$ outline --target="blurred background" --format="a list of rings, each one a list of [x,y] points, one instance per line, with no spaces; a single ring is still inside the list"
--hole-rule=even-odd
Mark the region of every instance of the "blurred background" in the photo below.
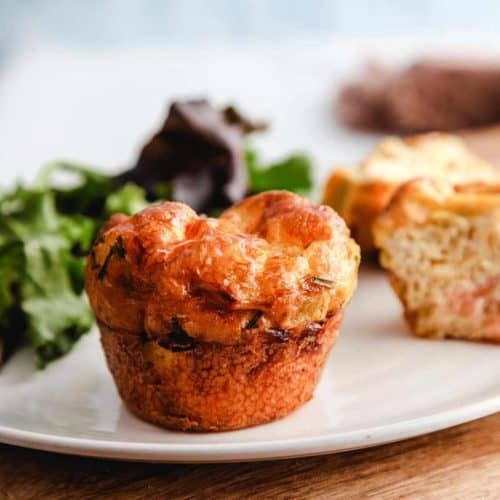
[[[365,0],[311,0],[307,1],[277,0],[99,0],[76,1],[54,0],[1,0],[0,5],[0,45],[5,56],[20,46],[36,47],[37,43],[96,46],[177,42],[195,44],[209,40],[227,42],[246,40],[272,40],[288,38],[362,34],[395,35],[441,33],[445,31],[480,32],[497,33],[500,13],[500,3],[494,0],[469,1],[461,0],[376,0],[372,2]]]
[[[163,119],[169,100],[180,97],[207,96],[218,102],[237,102],[253,116],[272,120],[271,132],[258,139],[267,155],[273,157],[289,149],[308,150],[317,162],[319,178],[330,164],[356,161],[372,147],[379,136],[348,132],[331,119],[331,98],[339,84],[368,58],[376,56],[388,61],[407,62],[417,55],[438,50],[459,52],[471,50],[498,52],[498,23],[500,8],[499,1],[401,0],[362,1],[320,0],[301,1],[279,0],[122,0],[78,1],[50,0],[0,0],[0,168],[21,177],[30,176],[43,163],[63,156],[112,169],[131,163],[139,147]]]

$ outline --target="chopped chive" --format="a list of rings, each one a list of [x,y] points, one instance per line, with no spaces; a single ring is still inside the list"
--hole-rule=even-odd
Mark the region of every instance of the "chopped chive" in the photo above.
[[[244,328],[247,329],[253,329],[256,327],[259,320],[262,317],[263,313],[262,311],[257,311],[254,315],[248,322],[245,326]]]
[[[96,257],[95,250],[92,250],[90,255],[91,259],[91,269],[94,270],[100,267],[100,266],[97,262]]]
[[[114,245],[117,256],[121,259],[125,258],[126,252],[122,236],[120,235],[119,235]]]
[[[333,288],[334,286],[334,281],[331,280],[318,277],[312,277],[311,280],[313,283],[318,285],[330,288]]]
[[[126,251],[124,246],[123,239],[121,235],[119,235],[114,243],[111,247],[105,259],[97,276],[98,281],[102,281],[106,274],[107,268],[112,257],[115,253],[121,260],[125,257]]]
[[[162,348],[169,350],[173,352],[183,352],[192,350],[195,348],[196,344],[195,340],[191,337],[183,330],[180,322],[177,317],[172,317],[172,332],[169,333],[166,338],[159,340],[158,343]]]

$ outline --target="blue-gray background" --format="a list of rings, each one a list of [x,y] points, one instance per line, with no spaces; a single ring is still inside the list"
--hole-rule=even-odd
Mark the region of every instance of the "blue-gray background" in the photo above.
[[[162,119],[166,103],[174,97],[206,95],[221,102],[232,101],[273,120],[272,131],[262,140],[270,157],[293,146],[316,153],[319,161],[352,161],[360,157],[360,138],[347,132],[332,120],[329,105],[334,90],[344,75],[350,74],[368,57],[403,63],[426,51],[433,54],[447,48],[451,39],[460,41],[454,52],[460,53],[477,44],[480,54],[494,48],[500,55],[500,0],[274,0],[0,0],[0,167],[33,172],[43,163],[57,157],[77,158],[95,165],[121,165],[133,158],[139,145]]]
[[[496,33],[500,25],[500,0],[469,1],[465,0],[301,0],[35,0],[0,0],[0,54],[13,53],[18,46],[33,47],[40,42],[66,45],[105,45],[138,44],[165,41],[196,43],[207,41],[247,41],[319,36],[365,34],[369,35],[436,34],[442,31]]]

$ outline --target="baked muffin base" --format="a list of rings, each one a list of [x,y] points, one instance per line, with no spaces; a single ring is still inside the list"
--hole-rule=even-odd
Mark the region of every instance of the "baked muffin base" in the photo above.
[[[310,324],[299,336],[288,337],[283,331],[259,331],[252,334],[246,343],[234,345],[224,345],[213,343],[195,343],[191,350],[179,351],[161,346],[158,340],[148,340],[139,334],[111,328],[99,321],[101,337],[108,365],[122,399],[130,410],[142,419],[170,429],[195,432],[231,430],[265,423],[284,417],[311,399],[326,359],[337,337],[342,316],[341,311],[323,322]]]

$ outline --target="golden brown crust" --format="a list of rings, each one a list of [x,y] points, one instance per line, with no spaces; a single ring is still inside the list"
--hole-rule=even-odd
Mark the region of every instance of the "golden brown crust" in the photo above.
[[[262,314],[258,327],[302,331],[310,322],[321,320],[341,309],[350,298],[356,285],[356,272],[359,260],[359,250],[350,238],[348,229],[331,208],[317,205],[299,196],[284,192],[269,192],[247,199],[222,214],[218,220],[199,217],[188,207],[177,203],[167,203],[149,208],[130,218],[113,218],[95,245],[87,266],[87,290],[96,316],[107,325],[136,332],[144,330],[151,336],[159,336],[170,330],[174,317],[191,337],[202,340],[230,344],[239,342],[245,326],[258,311]]]
[[[335,339],[344,308],[356,286],[359,251],[342,219],[331,209],[286,192],[268,192],[247,199],[223,213],[218,220],[198,216],[188,207],[178,203],[166,203],[149,208],[129,218],[119,214],[111,219],[96,242],[87,263],[86,288],[101,331],[101,336],[108,363],[122,397],[132,411],[145,419],[167,427],[185,430],[222,430],[254,425],[282,417],[311,398],[322,366]]]
[[[455,186],[444,181],[433,179],[415,179],[404,184],[397,190],[384,211],[375,222],[373,230],[376,247],[380,248],[388,235],[393,233],[399,227],[411,222],[419,223],[424,221],[437,211],[449,212],[466,217],[479,216],[500,209],[500,183],[473,183],[459,186]]]
[[[164,427],[188,431],[224,431],[266,423],[283,417],[311,399],[325,361],[336,339],[341,317],[340,313],[324,323],[312,325],[296,338],[288,338],[261,332],[243,344],[227,346],[211,343],[198,343],[189,351],[177,352],[164,348],[156,341],[142,342],[139,336],[122,331],[111,329],[100,323],[101,337],[108,364],[122,398],[132,412],[144,419]]]
[[[409,137],[403,140],[391,137],[384,139],[370,156],[356,167],[349,169],[340,169],[333,172],[325,187],[323,203],[333,207],[347,223],[363,252],[373,252],[375,248],[372,231],[373,224],[378,215],[383,211],[398,188],[405,182],[418,177],[430,177],[450,180],[457,185],[472,182],[495,182],[500,177],[494,168],[471,153],[459,137],[441,133],[430,133]]]
[[[360,246],[364,253],[374,252],[375,248],[372,233],[372,225],[376,218],[383,210],[397,188],[397,184],[380,181],[375,181],[360,183],[354,178],[347,169],[340,169],[333,172],[326,185],[322,202],[332,207],[343,218],[350,229],[353,238]]]

